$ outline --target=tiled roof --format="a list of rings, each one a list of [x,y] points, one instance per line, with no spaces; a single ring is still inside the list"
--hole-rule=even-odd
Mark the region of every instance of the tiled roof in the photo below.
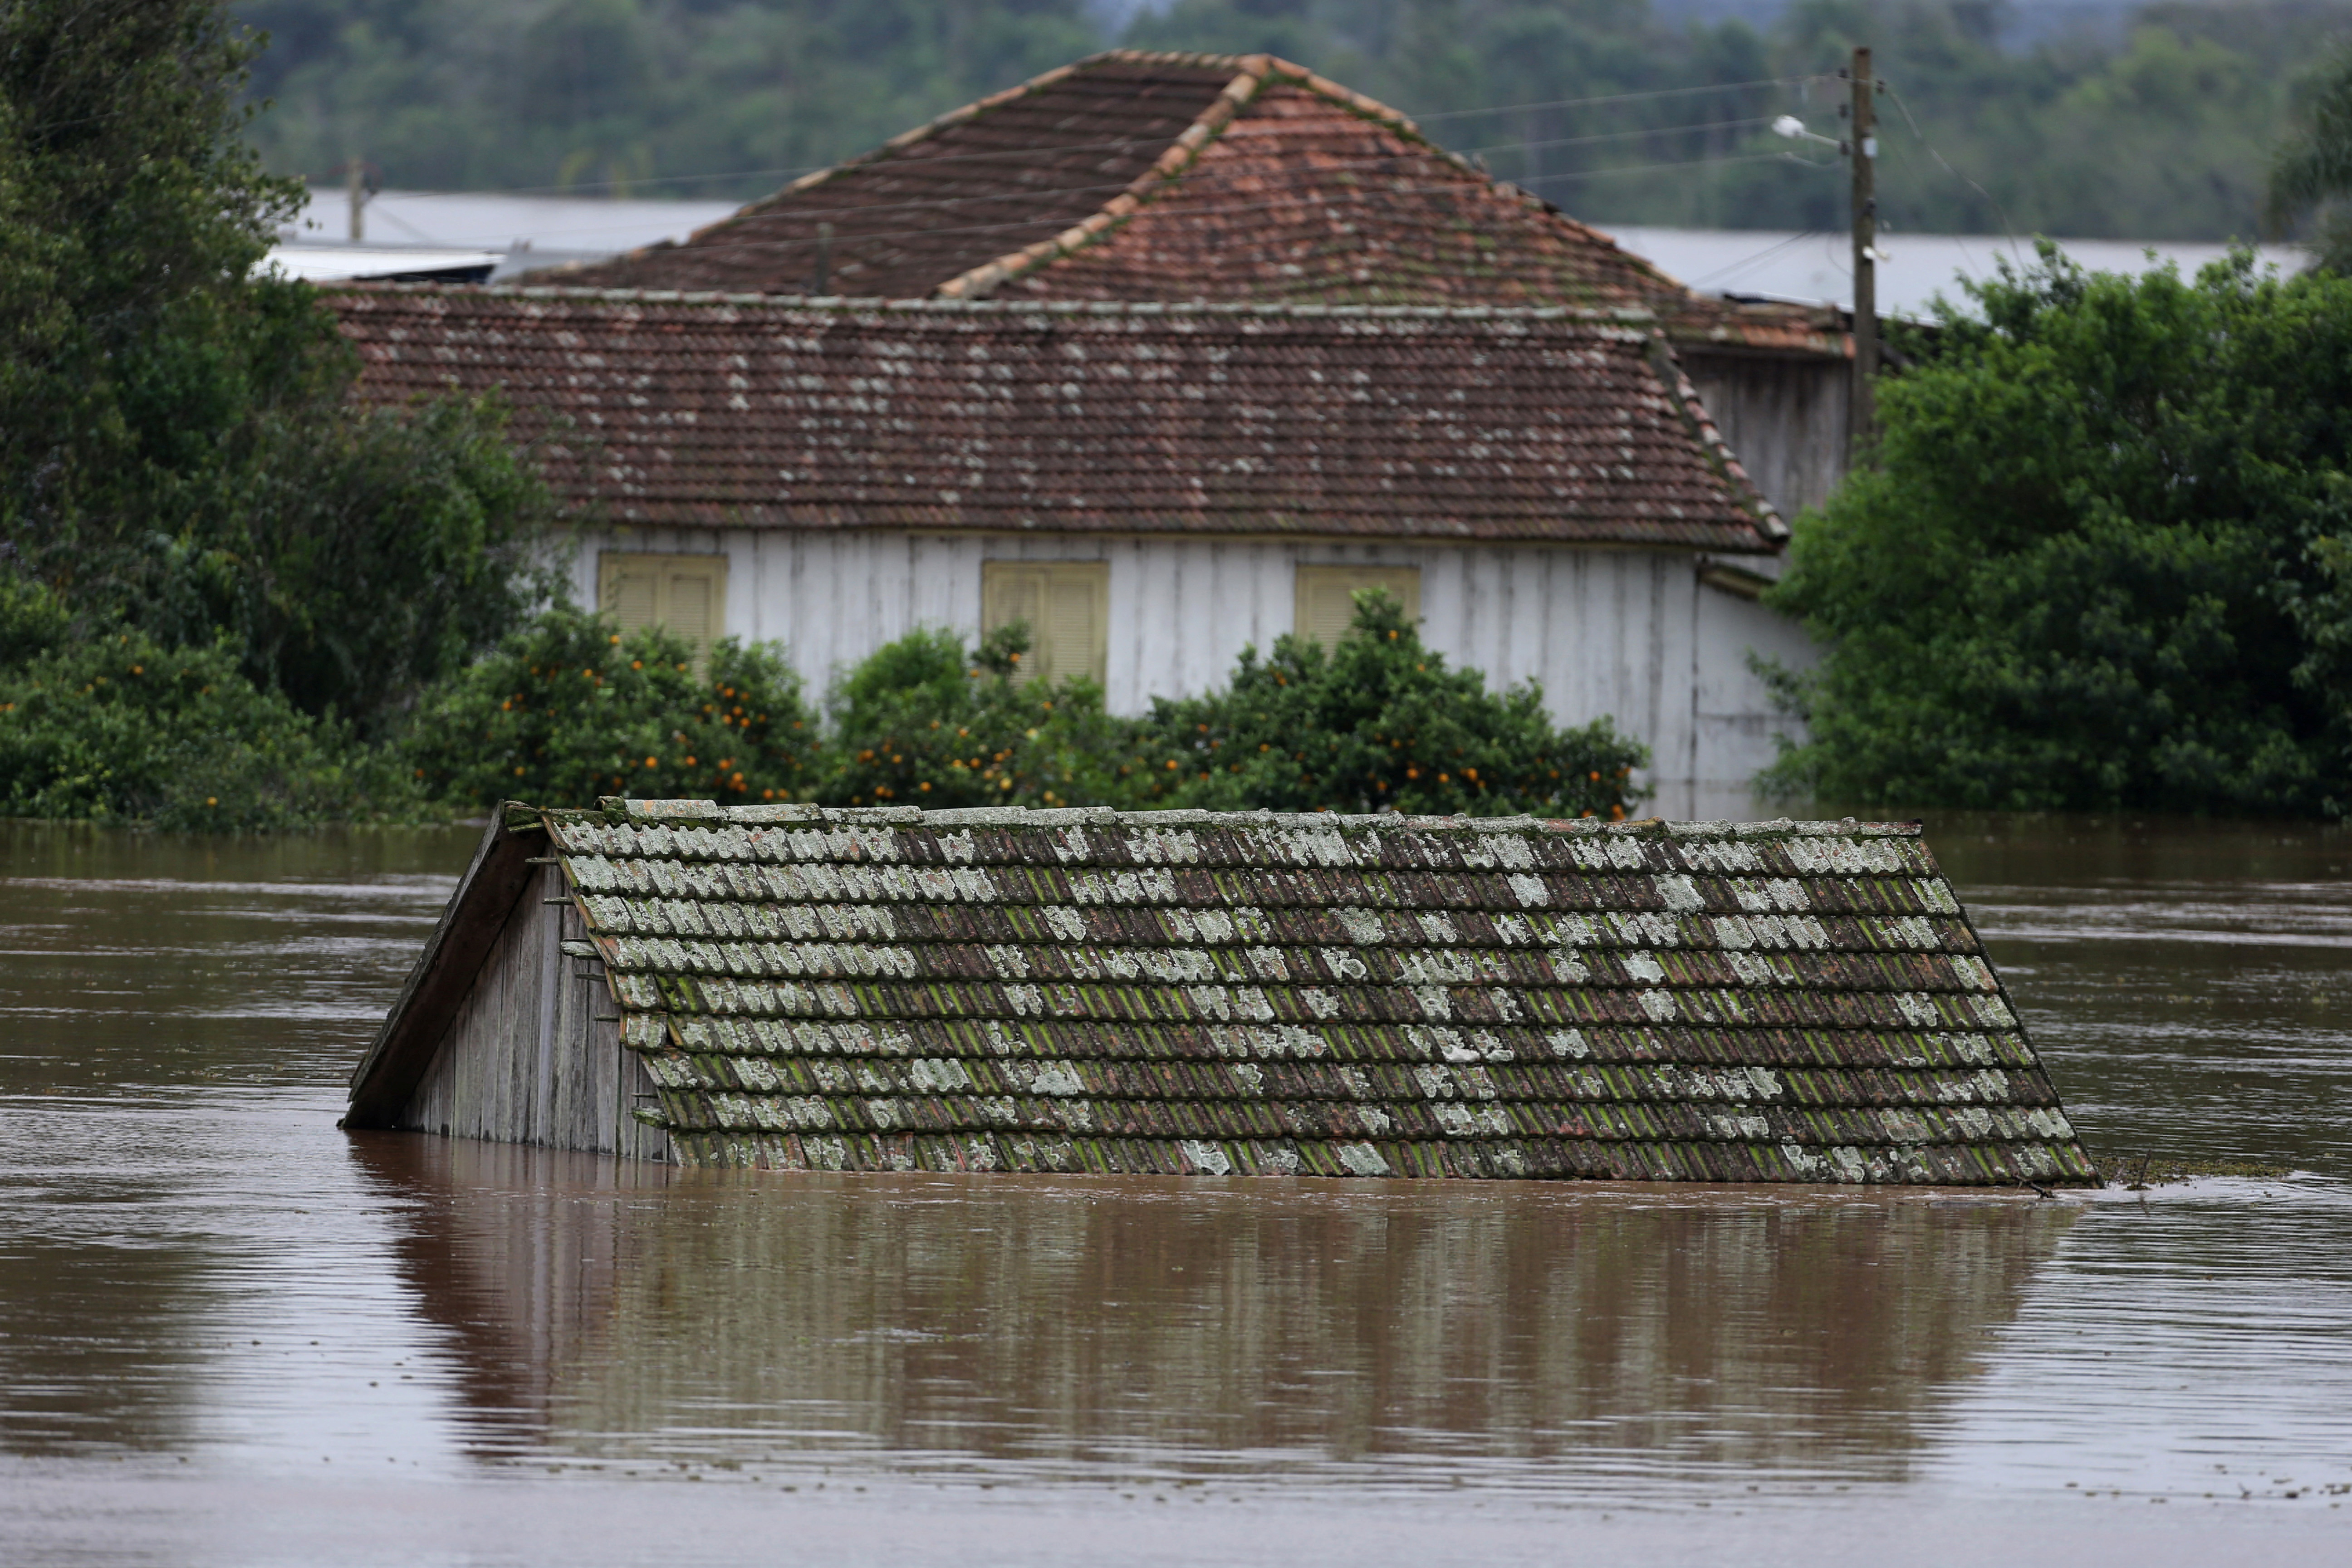
[[[1063,812],[722,808],[707,802],[611,802],[605,813],[509,810],[509,825],[542,820],[623,1013],[622,1037],[661,1088],[655,1120],[686,1162],[794,1167],[1993,1184],[2097,1180],[2009,1001],[1915,824],[1664,824]]]
[[[364,363],[359,395],[387,404],[445,389],[505,389],[522,436],[543,442],[552,481],[621,522],[739,526],[947,528],[1629,542],[1748,552],[1774,549],[1787,531],[1756,494],[1662,343],[1645,328],[1568,312],[864,302],[404,288],[346,292],[333,302]]]
[[[536,275],[533,280],[600,287],[802,293],[812,289],[824,250],[830,289],[864,295],[982,298],[1003,291],[1041,299],[1635,307],[1657,313],[1675,340],[1835,355],[1845,350],[1835,313],[1779,304],[1741,305],[1696,295],[1607,237],[1430,142],[1406,116],[1273,56],[1157,55],[1117,50],[1049,73],[900,136],[870,155],[810,176],[677,244]]]
[[[1227,89],[1235,74],[1229,63],[1200,63],[1192,57],[1112,56],[1064,67],[902,134],[868,155],[809,176],[675,245],[666,244],[604,261],[548,269],[531,280],[576,286],[799,294],[812,291],[820,263],[820,224],[830,224],[829,288],[866,297],[917,298],[981,261],[1056,234],[1087,218],[1154,170]]]

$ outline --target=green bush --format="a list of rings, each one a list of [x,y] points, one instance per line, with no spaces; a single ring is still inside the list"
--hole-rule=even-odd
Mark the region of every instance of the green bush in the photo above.
[[[2243,255],[2185,281],[2168,268],[2141,278],[2084,273],[2047,249],[2039,267],[1972,289],[1983,319],[1948,314],[1925,363],[1885,385],[1877,466],[1851,476],[1822,513],[1798,521],[1791,570],[1770,601],[1799,615],[1827,652],[1817,672],[1776,679],[1811,734],[1768,774],[1767,783],[1859,805],[1913,804],[2014,809],[2127,809],[2340,816],[2352,806],[2352,279],[2326,275],[2263,280]]]
[[[1029,649],[1027,628],[1017,625],[992,633],[972,650],[951,631],[921,629],[879,649],[843,679],[833,694],[834,761],[819,794],[826,803],[845,805],[914,805],[930,808],[994,805],[1047,807],[1103,803],[1118,793],[1110,761],[1121,753],[1129,726],[1106,714],[1100,686],[1082,679],[1047,687],[1015,679],[1020,659]]]
[[[0,578],[0,816],[100,820],[212,831],[287,827],[364,816],[415,815],[420,802],[388,758],[354,742],[344,727],[310,718],[244,678],[232,647],[169,647],[128,628],[78,641],[65,637],[69,618],[53,593],[20,579]]]
[[[1478,671],[1449,669],[1444,657],[1426,648],[1397,600],[1378,591],[1358,595],[1354,625],[1332,651],[1297,635],[1279,638],[1269,659],[1246,649],[1228,688],[1196,700],[1156,701],[1119,770],[1124,796],[1139,806],[1316,811],[1621,817],[1637,795],[1629,775],[1647,761],[1647,750],[1602,719],[1580,729],[1554,727],[1533,684],[1490,693]]]
[[[795,675],[772,649],[721,640],[699,670],[688,645],[659,627],[623,636],[608,617],[558,605],[505,639],[492,653],[427,695],[413,721],[407,746],[415,778],[434,798],[478,807],[512,797],[551,805],[585,805],[605,795],[753,802],[808,799],[824,752]]]

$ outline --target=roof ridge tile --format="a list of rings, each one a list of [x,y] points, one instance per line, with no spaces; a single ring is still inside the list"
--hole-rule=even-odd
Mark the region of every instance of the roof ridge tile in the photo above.
[[[857,825],[1052,827],[1097,825],[1128,827],[1266,827],[1310,831],[1551,835],[1666,841],[1818,837],[1918,838],[1925,829],[1918,820],[1895,821],[1770,819],[1755,821],[1644,819],[1609,823],[1599,819],[1312,812],[1171,810],[1122,811],[1108,806],[1035,808],[1014,805],[935,809],[908,806],[839,807],[796,802],[725,806],[712,799],[606,797],[596,809],[541,807],[515,801],[506,807],[554,820],[604,820],[608,822]]]

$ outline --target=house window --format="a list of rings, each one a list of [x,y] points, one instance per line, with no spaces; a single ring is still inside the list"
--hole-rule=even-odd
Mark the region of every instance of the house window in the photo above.
[[[599,553],[599,606],[614,616],[625,636],[657,624],[688,643],[700,658],[722,634],[728,558],[720,554],[678,555],[606,551]]]
[[[982,564],[982,630],[989,633],[1017,621],[1028,624],[1032,649],[1022,660],[1017,679],[1056,681],[1082,676],[1102,682],[1107,672],[1108,563],[1047,563],[987,562]]]
[[[1384,587],[1402,603],[1409,621],[1420,619],[1420,568],[1410,566],[1348,565],[1301,565],[1297,568],[1295,628],[1297,634],[1329,647],[1336,644],[1351,625],[1354,614],[1353,594],[1365,590]]]

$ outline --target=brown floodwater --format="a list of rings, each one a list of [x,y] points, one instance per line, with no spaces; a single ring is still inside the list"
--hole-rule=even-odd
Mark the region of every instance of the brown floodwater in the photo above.
[[[2276,1162],[2296,1174],[2071,1195],[1291,1180],[859,1177],[667,1169],[333,1127],[346,1078],[472,846],[465,830],[212,841],[0,824],[0,1561],[8,1563],[636,1563],[949,1556],[960,1563],[1554,1563],[1591,1552],[1670,1562],[2352,1562],[2352,834],[2324,828],[1930,815],[1930,840],[1976,916],[2094,1152]]]

